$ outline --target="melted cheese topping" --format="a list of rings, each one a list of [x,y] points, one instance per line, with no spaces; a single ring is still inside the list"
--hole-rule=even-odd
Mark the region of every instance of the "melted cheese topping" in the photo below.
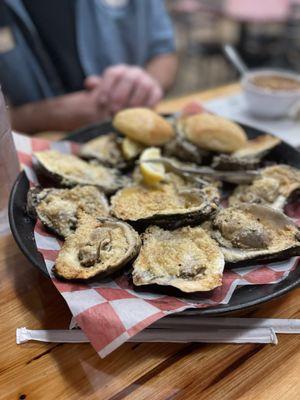
[[[82,210],[89,214],[95,214],[98,216],[107,216],[109,212],[109,208],[106,200],[103,194],[96,188],[92,186],[85,186],[81,187],[76,187],[72,189],[52,189],[41,201],[36,208],[37,213],[42,222],[50,228],[54,229],[59,234],[65,237],[72,233],[77,223],[77,218],[76,214],[78,209]],[[40,194],[43,195],[44,191]]]
[[[81,152],[83,156],[95,158],[110,164],[115,164],[119,162],[123,161],[123,159],[120,147],[117,141],[117,136],[113,133],[101,136],[100,136],[88,142],[82,147]]]
[[[221,284],[221,279],[224,262],[222,254],[216,243],[207,234],[202,228],[198,227],[194,228],[186,227],[172,231],[166,231],[157,227],[153,226],[147,229],[143,237],[143,244],[139,255],[134,264],[133,280],[136,285],[143,285],[155,283],[174,286],[184,291],[188,291],[210,290]]]
[[[277,165],[265,168],[262,174],[263,177],[268,177],[274,179],[278,182],[280,187],[279,192],[283,195],[287,197],[296,189],[300,188],[300,170],[294,168],[287,165]]]
[[[272,207],[281,209],[291,193],[300,188],[300,171],[294,168],[284,165],[275,165],[277,166],[268,167],[263,170],[262,176],[255,179],[251,185],[239,185],[229,198],[229,205],[233,206],[242,203],[253,203],[272,206]]]
[[[75,233],[69,236],[66,240],[59,254],[55,265],[57,273],[67,279],[86,279],[100,273],[107,272],[121,266],[129,260],[136,252],[138,248],[139,240],[138,234],[131,228],[123,223],[119,223],[115,221],[110,222],[109,220],[102,222],[86,214],[81,215],[79,225]],[[89,262],[86,262],[88,258]]]
[[[52,150],[48,151],[38,152],[35,155],[45,168],[51,173],[57,174],[62,177],[63,177],[67,184],[69,181],[80,184],[91,184],[105,186],[115,186],[115,182],[116,176],[113,170],[99,165],[90,164],[73,155],[65,154]]]
[[[203,192],[195,191],[178,192],[173,184],[162,184],[156,187],[148,187],[140,185],[122,189],[111,199],[112,209],[112,213],[117,217],[124,220],[136,220],[149,217],[158,214],[170,214],[184,212],[196,209],[203,203]]]

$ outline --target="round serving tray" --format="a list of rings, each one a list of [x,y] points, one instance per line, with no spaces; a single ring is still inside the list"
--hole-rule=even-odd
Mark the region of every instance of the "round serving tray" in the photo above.
[[[38,251],[35,243],[34,234],[34,229],[35,221],[28,216],[25,208],[29,183],[24,172],[21,172],[18,177],[12,189],[9,202],[9,215],[10,225],[13,236],[21,250],[32,264],[49,278],[43,257]],[[242,310],[252,307],[273,299],[286,293],[300,284],[300,268],[296,268],[282,281],[276,284],[243,286],[235,291],[228,304],[220,305],[204,309],[190,310],[184,312],[202,315],[213,315]],[[273,150],[269,156],[269,158],[279,163],[284,163],[295,167],[300,168],[300,152],[285,142],[283,142]],[[66,139],[79,143],[84,143],[98,136],[114,130],[110,122],[92,125],[70,134]],[[253,138],[265,133],[247,126],[241,125],[245,130],[249,138]]]

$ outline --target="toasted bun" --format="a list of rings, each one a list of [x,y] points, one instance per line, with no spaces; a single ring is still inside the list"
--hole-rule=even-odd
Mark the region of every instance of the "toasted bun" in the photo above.
[[[245,146],[247,142],[247,136],[243,129],[237,124],[222,117],[206,113],[198,114],[181,118],[177,124],[178,128],[182,134],[184,134],[189,141],[195,144],[200,148],[221,153],[231,153]]]
[[[126,109],[117,113],[113,120],[113,126],[120,132],[129,138],[146,145],[151,146],[163,145],[173,138],[175,134],[171,125],[162,117],[150,109],[144,108],[133,108],[129,109]]]

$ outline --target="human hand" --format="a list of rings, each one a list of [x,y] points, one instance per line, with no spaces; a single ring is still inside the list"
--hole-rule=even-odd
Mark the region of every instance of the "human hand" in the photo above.
[[[32,133],[52,130],[63,131],[71,131],[85,125],[101,121],[109,117],[109,115],[106,108],[99,105],[99,93],[94,89],[89,90],[84,90],[60,96],[25,104],[17,107],[10,107],[10,116],[14,129],[28,133]]]
[[[123,64],[110,67],[105,70],[102,76],[101,84],[103,85],[103,92],[106,97],[106,104],[109,112],[113,114],[123,108],[130,107],[144,106],[147,107],[154,107],[163,96],[163,92],[158,82],[140,67],[124,65]]]
[[[108,111],[104,104],[99,100],[99,91],[96,87],[96,89],[86,90],[81,91],[62,96],[60,99],[60,106],[61,114],[63,114],[66,127],[66,130],[70,130],[75,129],[81,126],[101,121],[109,117]]]
[[[106,106],[107,100],[107,94],[104,85],[103,79],[101,76],[95,75],[90,75],[84,80],[83,85],[85,89],[91,92],[95,93],[96,96],[98,100],[99,106],[101,105]]]

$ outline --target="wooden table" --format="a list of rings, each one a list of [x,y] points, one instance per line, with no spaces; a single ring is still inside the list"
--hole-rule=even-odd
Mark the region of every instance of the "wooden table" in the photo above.
[[[279,346],[250,344],[242,345],[202,344],[126,344],[105,359],[100,359],[89,344],[51,344],[31,343],[15,345],[15,331],[17,327],[25,326],[32,329],[53,329],[67,328],[70,318],[70,314],[66,305],[50,281],[30,265],[17,247],[11,236],[0,238],[0,308],[1,312],[0,331],[0,399],[25,399],[30,400],[43,399],[106,399],[115,400],[124,399],[137,400],[182,399],[197,400],[234,399],[293,400],[300,399],[300,341],[297,335],[279,335]],[[251,316],[264,317],[300,318],[300,288],[284,297],[269,303],[252,312]],[[175,111],[191,99],[203,100],[238,90],[238,86],[229,86],[179,99],[166,101],[158,108],[162,111]]]

